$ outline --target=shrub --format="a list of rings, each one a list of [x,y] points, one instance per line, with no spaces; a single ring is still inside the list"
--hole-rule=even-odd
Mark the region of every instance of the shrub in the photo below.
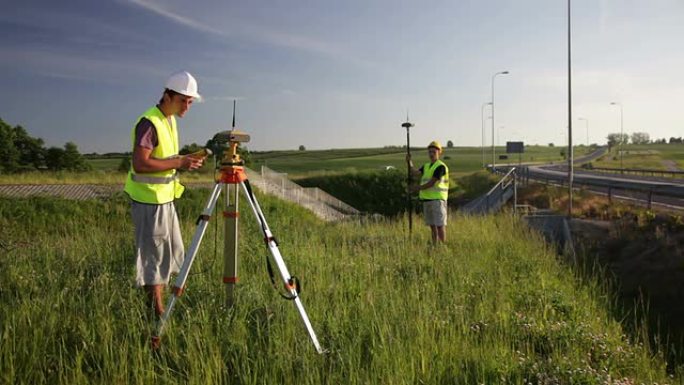
[[[325,176],[316,176],[298,180],[297,183],[305,187],[318,187],[339,199],[361,211],[386,215],[396,215],[404,211],[406,207],[406,175],[401,171],[394,169],[384,171],[358,172]]]

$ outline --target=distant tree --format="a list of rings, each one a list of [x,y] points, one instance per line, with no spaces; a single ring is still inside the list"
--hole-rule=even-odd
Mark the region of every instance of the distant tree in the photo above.
[[[129,156],[125,156],[127,157],[122,158],[120,162],[118,167],[118,171],[124,172],[128,172],[130,170],[131,166],[131,157]]]
[[[184,155],[194,153],[199,151],[203,149],[204,148],[196,143],[192,143],[188,145],[185,145],[180,149],[179,154]]]
[[[649,144],[650,142],[650,136],[648,133],[644,132],[634,132],[631,136],[631,142],[634,144]]]
[[[53,170],[63,170],[82,171],[91,170],[90,166],[79,152],[76,144],[72,142],[65,143],[64,148],[52,147],[46,150],[43,139],[33,137],[28,134],[27,130],[20,126],[11,127],[0,118],[0,172],[17,172],[38,169],[44,167]]]
[[[46,150],[45,161],[47,168],[55,171],[64,169],[64,161],[65,153],[64,149],[57,147],[51,147]]]
[[[14,145],[19,154],[19,163],[23,169],[37,169],[44,165],[44,160],[45,154],[44,143],[42,139],[31,137],[22,126],[16,126],[13,128],[14,134]]]
[[[554,143],[550,142],[552,143],[548,143],[548,147],[554,147]]]
[[[300,145],[298,149],[300,150],[298,151],[305,151],[306,149],[304,145]]]
[[[19,162],[20,154],[14,144],[15,133],[11,126],[10,126],[0,119],[0,171],[6,173],[15,172],[19,167]]]
[[[671,137],[669,141],[669,144],[681,144],[683,140],[682,139],[681,137],[677,138],[675,137]]]
[[[607,136],[608,145],[611,149],[613,146],[622,144],[623,145],[628,144],[629,140],[629,136],[628,134],[612,133]]]
[[[454,143],[450,140],[448,140],[447,143],[447,148],[452,148],[454,147]]]
[[[68,142],[64,145],[63,164],[63,169],[71,171],[87,171],[93,168],[87,163],[85,159],[80,153],[76,144],[72,142]]]

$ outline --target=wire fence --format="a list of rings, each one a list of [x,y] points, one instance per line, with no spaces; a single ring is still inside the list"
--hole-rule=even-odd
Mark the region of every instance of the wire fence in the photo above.
[[[305,188],[296,184],[287,178],[287,174],[279,173],[263,166],[259,172],[246,168],[246,172],[253,185],[268,194],[274,195],[280,198],[300,205],[310,210],[320,218],[330,222],[361,214],[358,210],[320,189],[315,187],[311,188]],[[78,200],[106,198],[123,189],[123,185],[119,184],[109,185],[84,184],[60,185],[0,185],[0,196],[14,197],[47,196]],[[191,188],[209,188],[213,187],[213,182],[191,182],[186,185]]]

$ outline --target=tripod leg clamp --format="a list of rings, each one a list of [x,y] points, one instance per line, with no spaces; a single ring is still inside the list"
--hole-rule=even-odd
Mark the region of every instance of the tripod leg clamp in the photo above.
[[[178,297],[182,296],[183,293],[185,289],[185,287],[179,288],[174,286],[172,290],[175,296]]]
[[[210,220],[211,216],[206,214],[200,214],[196,222],[196,225],[200,225],[198,224],[203,220],[208,222]]]
[[[264,241],[267,246],[268,246],[269,242],[273,241],[276,245],[277,246],[279,246],[279,243],[276,237],[274,236],[270,236],[272,237],[264,237]]]

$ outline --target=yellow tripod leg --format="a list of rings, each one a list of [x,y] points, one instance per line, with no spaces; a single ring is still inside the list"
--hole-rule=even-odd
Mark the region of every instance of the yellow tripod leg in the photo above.
[[[234,293],[236,284],[238,280],[238,235],[239,207],[238,203],[239,195],[239,185],[235,184],[225,184],[226,209],[223,213],[224,219],[224,266],[223,281],[225,285],[226,295],[226,306],[232,307],[235,299]]]

